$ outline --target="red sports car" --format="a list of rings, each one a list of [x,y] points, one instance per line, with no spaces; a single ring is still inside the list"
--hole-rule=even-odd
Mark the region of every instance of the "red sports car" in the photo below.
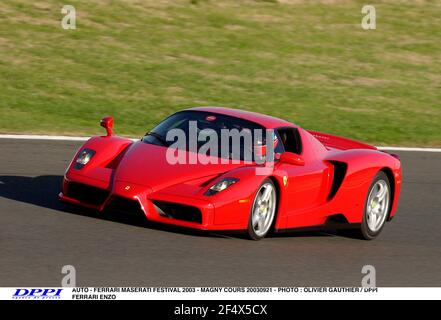
[[[391,220],[395,214],[402,181],[401,164],[398,156],[379,151],[373,146],[341,137],[306,130],[287,121],[260,114],[233,109],[212,107],[200,107],[180,111],[167,118],[138,141],[113,135],[113,117],[102,118],[101,125],[107,129],[107,136],[93,136],[79,149],[65,174],[60,200],[101,211],[112,210],[122,214],[141,214],[152,221],[205,230],[243,230],[250,238],[258,240],[273,232],[330,225],[350,230],[365,239],[373,239],[380,233],[386,222]]]

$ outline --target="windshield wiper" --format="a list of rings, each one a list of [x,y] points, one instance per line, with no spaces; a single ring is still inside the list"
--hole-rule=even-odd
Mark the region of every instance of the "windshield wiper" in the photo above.
[[[165,146],[169,146],[169,144],[167,140],[161,135],[158,133],[152,131],[145,133],[145,136],[149,136],[149,135],[154,137],[159,141]]]

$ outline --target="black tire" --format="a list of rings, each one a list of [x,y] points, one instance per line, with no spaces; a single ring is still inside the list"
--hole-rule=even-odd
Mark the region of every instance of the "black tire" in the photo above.
[[[270,178],[266,178],[259,187],[256,191],[253,199],[253,203],[251,209],[249,217],[247,232],[247,236],[252,240],[260,240],[266,237],[273,230],[276,218],[278,206],[278,202],[277,189],[275,185],[271,179]],[[267,231],[263,234],[260,235],[255,232],[253,225],[253,214],[257,198],[257,197],[263,186],[269,184],[273,187],[275,194],[275,198],[274,211],[272,219],[270,226]]]
[[[362,221],[359,227],[353,229],[341,230],[340,229],[339,234],[346,236],[367,240],[372,240],[376,238],[380,234],[386,223],[388,217],[390,213],[392,196],[390,184],[389,180],[386,174],[380,170],[374,178],[368,190],[365,201]],[[378,230],[374,231],[371,230],[368,224],[368,220],[367,209],[368,204],[369,196],[373,188],[381,179],[386,183],[389,194],[388,202],[385,215],[386,216],[381,226]]]

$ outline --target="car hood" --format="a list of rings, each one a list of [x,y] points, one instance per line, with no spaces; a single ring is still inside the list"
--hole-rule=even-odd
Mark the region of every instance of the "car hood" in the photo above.
[[[203,164],[199,163],[195,164],[170,164],[167,160],[167,149],[166,147],[145,143],[140,141],[131,145],[124,155],[116,170],[114,178],[116,182],[125,182],[148,187],[154,192],[168,187],[177,184],[192,180],[219,175],[238,167],[245,166],[243,162],[236,164]],[[186,152],[186,158],[188,161],[188,153]]]

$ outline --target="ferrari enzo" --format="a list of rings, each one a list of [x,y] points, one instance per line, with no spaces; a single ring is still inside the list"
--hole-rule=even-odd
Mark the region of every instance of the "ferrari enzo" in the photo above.
[[[287,121],[256,113],[219,107],[200,107],[183,110],[171,115],[137,141],[113,135],[113,117],[104,117],[100,123],[107,131],[107,135],[92,137],[77,151],[65,174],[59,198],[63,201],[104,212],[110,210],[122,214],[140,215],[151,221],[204,230],[240,230],[256,241],[273,232],[327,226],[348,231],[368,240],[378,237],[386,222],[394,218],[401,187],[402,175],[399,157],[379,150],[373,146],[349,139],[307,130]],[[225,130],[251,134],[252,139],[246,143],[245,135],[235,140],[230,137],[221,143],[214,142],[207,149],[207,142],[224,135]],[[176,132],[183,132],[184,139],[178,145]],[[267,136],[254,134],[260,130]],[[197,134],[197,139],[191,138],[192,132]]]

